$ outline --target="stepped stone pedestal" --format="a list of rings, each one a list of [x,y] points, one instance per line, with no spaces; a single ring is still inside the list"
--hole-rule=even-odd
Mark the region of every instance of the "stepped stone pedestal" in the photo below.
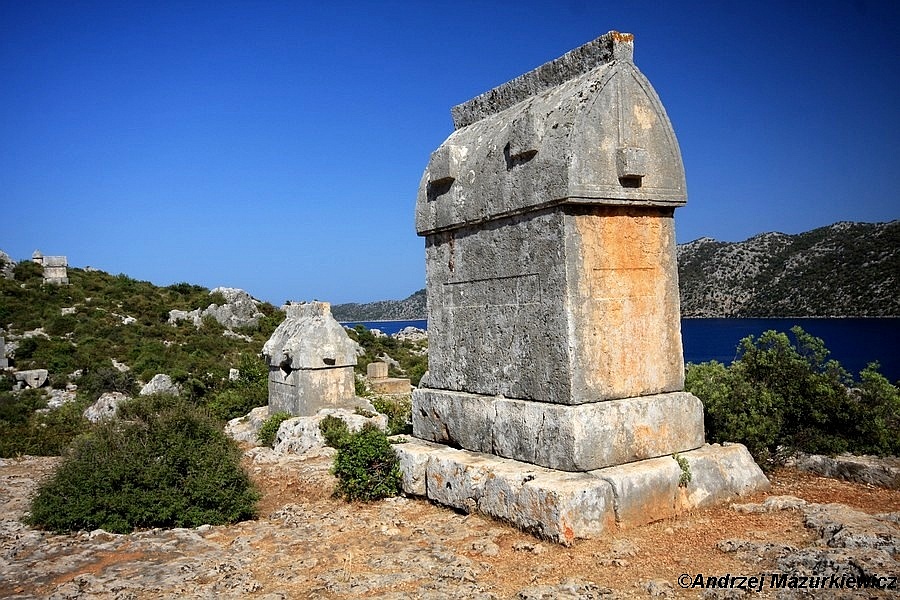
[[[417,232],[426,238],[426,279],[429,325],[429,371],[413,395],[413,441],[396,446],[403,465],[405,490],[460,509],[484,512],[563,543],[600,534],[610,527],[635,525],[765,487],[768,483],[743,446],[704,446],[702,404],[684,391],[673,210],[687,201],[681,156],[671,125],[654,89],[633,63],[633,37],[613,31],[452,110],[456,129],[432,155],[419,187],[416,209]],[[685,470],[671,455],[678,453],[687,461]]]

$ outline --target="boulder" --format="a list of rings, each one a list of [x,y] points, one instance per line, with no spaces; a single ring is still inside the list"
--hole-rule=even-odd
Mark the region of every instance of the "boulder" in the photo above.
[[[361,415],[348,410],[340,409],[323,409],[313,416],[291,418],[282,423],[276,435],[274,450],[281,453],[304,454],[325,448],[325,440],[321,433],[319,424],[327,416],[337,417],[346,423],[351,432],[359,431],[367,423],[372,423],[383,431],[387,431],[387,419],[385,415],[375,413],[372,417]]]
[[[801,454],[793,460],[793,465],[798,469],[818,474],[827,477],[851,481],[893,489],[900,489],[900,457],[857,456],[846,454],[833,457],[821,455],[811,455]]]
[[[412,342],[427,340],[427,331],[423,329],[411,326],[407,326],[391,336],[396,339],[403,341],[414,341]]]
[[[89,422],[96,423],[102,420],[114,417],[119,405],[130,397],[120,392],[108,392],[101,395],[96,402],[84,410],[83,415]]]
[[[211,304],[204,309],[196,309],[191,311],[173,310],[169,312],[169,324],[175,324],[183,320],[190,320],[196,327],[200,326],[204,317],[211,316],[219,323],[228,329],[255,326],[264,315],[258,309],[260,302],[252,297],[245,291],[237,288],[219,287],[212,290],[210,294],[220,294],[226,299],[226,303],[221,306],[215,303]]]
[[[226,435],[239,442],[246,442],[254,445],[258,445],[257,435],[262,425],[269,416],[269,406],[264,406],[253,409],[245,416],[232,419],[226,424],[225,431]]]
[[[156,394],[160,394],[179,395],[181,390],[171,379],[167,374],[156,374],[140,391],[141,396]]]
[[[14,279],[14,274],[16,262],[7,254],[0,250],[0,277],[8,279]]]

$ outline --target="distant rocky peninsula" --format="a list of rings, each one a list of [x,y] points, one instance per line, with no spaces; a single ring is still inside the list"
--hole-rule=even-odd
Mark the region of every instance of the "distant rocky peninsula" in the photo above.
[[[741,242],[725,242],[706,237],[678,246],[677,251],[682,316],[687,318],[820,317],[900,317],[900,220],[886,223],[841,222],[799,234],[763,233]],[[340,321],[409,320],[426,318],[426,296],[423,288],[405,299],[333,305],[332,312]]]

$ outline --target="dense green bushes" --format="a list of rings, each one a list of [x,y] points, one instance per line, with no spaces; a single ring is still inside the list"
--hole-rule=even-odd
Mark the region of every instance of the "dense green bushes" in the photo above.
[[[367,423],[360,431],[345,435],[337,442],[339,445],[332,472],[339,480],[334,494],[349,500],[372,501],[398,495],[401,490],[401,474],[398,459],[385,433],[373,425]]]
[[[101,529],[122,533],[145,527],[192,527],[204,524],[224,524],[254,517],[258,495],[240,464],[240,452],[235,443],[226,437],[218,423],[203,412],[183,400],[167,396],[147,396],[130,401],[119,408],[120,418],[101,422],[92,432],[77,439],[52,478],[40,486],[31,508],[30,523],[56,532]]]
[[[286,420],[292,418],[292,414],[285,412],[276,412],[268,417],[263,423],[257,434],[257,440],[262,446],[271,447],[274,445],[279,427]]]
[[[707,439],[712,442],[733,441],[744,443],[761,464],[770,464],[778,450],[832,454],[848,451],[861,454],[900,454],[900,391],[877,372],[877,365],[871,365],[861,372],[858,382],[834,360],[828,360],[828,351],[821,340],[796,327],[791,330],[793,340],[785,333],[767,331],[758,338],[747,337],[739,343],[737,360],[727,367],[715,361],[687,367],[685,388],[704,402]]]
[[[47,397],[43,390],[33,390],[27,389],[20,392],[0,391],[0,457],[14,457],[18,455],[60,455],[75,437],[88,429],[89,424],[82,414],[88,403],[83,400],[68,403],[59,408],[50,410],[46,409]]]

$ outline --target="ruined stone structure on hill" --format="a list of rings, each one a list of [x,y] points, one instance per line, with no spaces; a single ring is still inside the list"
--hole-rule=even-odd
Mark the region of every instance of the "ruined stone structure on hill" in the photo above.
[[[44,256],[39,250],[35,250],[32,256],[32,261],[43,266],[43,275],[45,283],[65,285],[69,283],[67,271],[67,256]]]
[[[397,446],[403,464],[406,490],[457,508],[485,512],[562,543],[602,534],[611,527],[641,524],[762,488],[768,483],[743,446],[705,446],[701,401],[685,391],[674,233],[673,210],[686,202],[685,178],[678,144],[664,109],[650,83],[632,62],[633,37],[612,31],[558,59],[453,109],[456,130],[432,155],[421,182],[416,207],[416,231],[425,237],[429,332],[429,371],[412,397],[414,442]]]

